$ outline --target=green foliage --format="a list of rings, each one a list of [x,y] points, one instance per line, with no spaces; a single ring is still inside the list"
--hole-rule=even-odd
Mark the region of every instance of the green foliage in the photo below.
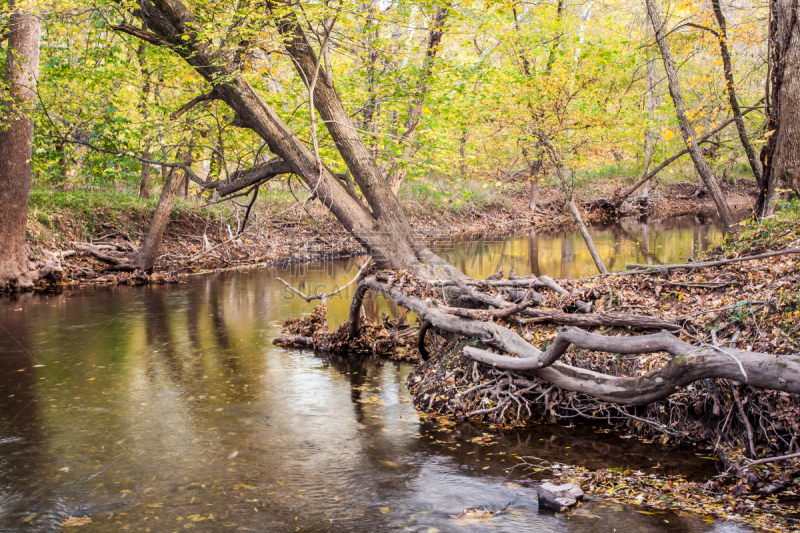
[[[399,191],[399,198],[414,208],[436,212],[452,211],[456,213],[461,212],[478,211],[489,207],[505,205],[503,190],[509,188],[500,182],[491,182],[483,180],[429,178],[425,180],[413,180],[406,183]]]
[[[44,186],[37,186],[30,190],[29,219],[34,220],[42,231],[60,240],[84,240],[102,233],[103,228],[121,229],[133,233],[145,233],[157,203],[157,198],[148,200],[138,198],[134,191],[121,187],[93,187],[77,188],[70,191],[63,191]],[[233,223],[235,217],[229,208],[221,205],[202,207],[194,202],[178,199],[173,207],[172,219],[180,219],[189,214]]]
[[[726,252],[758,253],[764,250],[779,249],[797,241],[800,236],[800,199],[795,198],[789,201],[785,201],[779,204],[776,214],[770,217],[759,220],[748,219],[741,223],[739,231],[726,239],[722,246],[722,250]]]
[[[566,169],[571,186],[590,188],[597,179],[634,179],[643,167],[642,147],[646,130],[654,134],[653,165],[682,147],[675,116],[660,70],[654,112],[643,108],[647,87],[643,68],[651,49],[640,6],[618,1],[570,5],[558,16],[553,4],[463,2],[456,5],[436,0],[418,2],[325,4],[307,3],[280,8],[301,10],[313,46],[318,50],[311,27],[320,35],[323,21],[337,17],[327,59],[320,70],[329,71],[352,121],[386,173],[403,172],[411,182],[401,193],[407,200],[436,209],[477,209],[503,201],[494,184],[542,159],[541,176],[550,181],[556,160]],[[171,161],[188,159],[216,179],[274,156],[252,130],[233,126],[234,113],[219,101],[202,102],[176,119],[170,114],[211,87],[183,59],[167,48],[151,45],[111,29],[135,3],[102,0],[87,11],[80,3],[60,2],[49,7],[44,23],[33,165],[41,183],[72,181],[75,187],[123,187],[134,191],[143,165],[136,157]],[[243,46],[241,73],[300,138],[310,144],[311,136],[307,88],[283,50],[273,13],[229,4],[187,2],[199,21],[198,37],[216,46],[233,43]],[[729,115],[716,40],[707,31],[670,32],[670,42],[679,65],[690,117],[701,134]],[[762,94],[763,62],[753,59],[763,43],[763,7],[729,14],[729,39],[738,71],[747,73],[736,87],[743,102],[750,103]],[[731,127],[718,138],[719,148],[710,158],[730,179],[748,175],[737,150],[727,148],[735,134]],[[345,171],[344,163],[317,116],[320,158],[334,171]],[[683,19],[706,25],[707,6],[699,1],[670,2],[667,7]],[[427,61],[429,33],[434,14],[445,5],[449,11],[434,62]],[[82,155],[75,145],[61,142],[67,136],[83,135],[97,149]],[[664,172],[664,180],[691,179],[691,171]],[[746,117],[749,131],[758,131],[757,112]],[[421,112],[411,135],[405,136],[415,109]],[[261,201],[287,201],[265,195]]]

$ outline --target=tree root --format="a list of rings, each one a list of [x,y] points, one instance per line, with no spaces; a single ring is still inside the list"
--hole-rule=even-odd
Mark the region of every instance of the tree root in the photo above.
[[[792,356],[777,357],[773,355],[739,350],[732,348],[724,350],[711,346],[698,347],[684,342],[667,332],[636,337],[608,337],[592,334],[576,329],[561,331],[552,346],[543,352],[531,345],[517,333],[496,323],[465,319],[446,312],[447,308],[434,307],[418,297],[407,294],[390,283],[380,281],[374,276],[366,277],[358,286],[350,309],[350,338],[358,338],[361,302],[369,289],[382,293],[400,305],[417,313],[423,321],[429,321],[438,329],[469,338],[518,357],[508,357],[473,347],[465,348],[465,353],[476,360],[502,369],[529,371],[562,389],[583,393],[601,400],[630,405],[642,405],[663,399],[695,381],[712,378],[741,379],[742,369],[746,371],[745,383],[758,388],[800,393],[800,357]],[[558,362],[571,344],[586,350],[625,354],[667,352],[674,356],[662,368],[637,377],[612,376]]]
[[[38,282],[49,278],[54,280],[60,278],[63,273],[63,269],[58,255],[42,248],[33,248],[26,246],[28,260],[13,272],[3,273],[0,277],[0,291],[30,290],[34,288]]]

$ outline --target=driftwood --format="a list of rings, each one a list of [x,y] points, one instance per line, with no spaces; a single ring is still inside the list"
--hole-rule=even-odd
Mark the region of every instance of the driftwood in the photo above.
[[[709,346],[693,346],[665,331],[654,334],[629,337],[607,337],[572,328],[560,332],[552,346],[543,352],[526,341],[514,331],[494,323],[467,319],[447,313],[419,298],[379,280],[372,275],[359,282],[351,305],[349,331],[351,338],[358,337],[362,302],[369,289],[382,293],[400,305],[417,313],[422,321],[427,321],[436,329],[462,336],[517,357],[511,357],[470,346],[464,348],[464,353],[477,361],[503,369],[531,371],[540,378],[562,389],[586,394],[600,400],[629,405],[647,404],[665,398],[697,380],[719,378],[738,380],[750,386],[800,394],[800,356],[782,356]],[[631,377],[614,376],[568,365],[558,361],[572,345],[585,350],[623,354],[667,352],[673,357],[661,368],[641,376]]]
[[[531,318],[518,319],[520,323],[526,324],[533,323],[550,323],[563,326],[586,327],[627,327],[635,329],[644,329],[678,331],[681,327],[676,324],[652,317],[625,313],[600,313],[570,314],[553,311],[529,309],[525,311],[525,315]]]
[[[515,289],[547,288],[553,291],[561,297],[568,297],[571,293],[562,287],[550,277],[545,275],[537,276],[532,275],[524,276],[518,276],[511,270],[508,279],[501,279],[502,271],[495,274],[484,280],[468,279],[456,279],[427,281],[430,285],[438,287],[448,287],[457,286],[472,300],[499,308],[508,307],[511,303],[478,291],[473,291],[468,287],[484,285],[500,289]],[[580,312],[587,313],[591,311],[591,304],[582,301],[574,302]],[[535,294],[529,295],[534,303],[540,304],[540,297]],[[389,278],[378,276],[378,280],[385,281]]]
[[[565,326],[586,327],[627,327],[637,329],[665,330],[678,331],[682,328],[676,324],[652,317],[621,313],[604,313],[570,314],[553,311],[528,309],[530,302],[525,305],[519,304],[491,311],[441,306],[437,308],[445,313],[464,318],[481,321],[486,321],[492,318],[506,318],[516,313],[532,316],[531,318],[513,318],[515,322],[524,324],[537,323],[548,323]]]

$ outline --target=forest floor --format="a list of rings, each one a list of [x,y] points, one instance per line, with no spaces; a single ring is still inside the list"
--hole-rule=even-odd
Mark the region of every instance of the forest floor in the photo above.
[[[103,246],[107,250],[127,251],[143,242],[156,200],[140,200],[130,190],[80,189],[64,192],[41,187],[32,189],[28,231],[29,243],[57,253],[65,251],[63,284],[106,283],[132,284],[175,281],[188,274],[348,256],[363,253],[363,249],[318,201],[308,201],[304,190],[288,190],[283,183],[274,182],[263,190],[243,232],[238,234],[245,209],[229,204],[205,205],[197,198],[178,199],[162,243],[162,252],[151,275],[109,272],[106,264],[86,252],[69,253],[83,242]],[[573,225],[573,220],[560,199],[560,191],[552,186],[540,188],[540,205],[546,206],[533,214],[528,207],[528,182],[488,184],[480,181],[454,186],[452,182],[441,181],[423,185],[412,183],[405,185],[399,195],[413,227],[423,240],[459,235],[500,234],[528,228],[549,229]],[[661,218],[692,213],[713,215],[716,210],[702,187],[685,181],[652,186],[649,203],[638,202],[630,210],[638,214]],[[611,197],[622,184],[611,178],[593,181],[591,197],[582,198],[585,218],[589,222],[604,220],[607,214],[594,208],[594,200]],[[750,207],[756,190],[750,180],[739,179],[737,185],[724,187],[729,203],[734,210]]]

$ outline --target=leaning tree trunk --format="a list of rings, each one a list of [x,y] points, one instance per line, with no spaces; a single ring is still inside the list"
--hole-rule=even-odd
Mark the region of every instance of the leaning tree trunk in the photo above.
[[[762,180],[762,168],[755,151],[748,137],[738,100],[734,83],[732,61],[728,47],[727,26],[725,18],[720,5],[720,0],[712,0],[713,9],[720,28],[720,32],[718,36],[728,96],[731,109],[734,116],[736,126],[740,141],[745,152],[756,182],[760,185]]]
[[[371,254],[377,265],[386,268],[407,269],[426,277],[436,275],[428,269],[443,271],[452,276],[464,276],[461,272],[437,257],[422,243],[417,241],[399,202],[386,183],[371,152],[360,137],[341,101],[331,80],[326,76],[319,76],[314,91],[314,105],[325,123],[334,143],[360,189],[368,207],[351,197],[344,186],[299,138],[241,74],[233,52],[237,44],[221,43],[231,49],[228,56],[198,32],[202,25],[180,0],[143,0],[133,14],[145,23],[143,29],[124,24],[114,28],[156,45],[170,49],[181,57],[214,88],[208,98],[223,100],[236,113],[235,124],[252,130],[265,141],[271,152],[281,158],[293,173],[299,176],[343,225]],[[287,52],[301,77],[309,85],[317,77],[320,65],[291,6],[270,4]]]
[[[666,38],[665,26],[662,21],[656,5],[655,0],[646,0],[648,16],[654,30],[657,42],[661,52],[669,87],[669,91],[673,101],[683,138],[696,169],[712,197],[716,206],[721,220],[728,232],[733,232],[733,218],[723,194],[713,174],[698,145],[698,134],[689,120],[678,77],[677,69]]]
[[[592,258],[601,274],[608,274],[608,271],[605,265],[583,220],[573,197],[571,197],[568,202],[568,206],[578,227],[579,231],[585,242]]]
[[[10,15],[5,80],[11,93],[0,101],[3,125],[0,129],[0,288],[30,288],[35,280],[30,271],[25,243],[25,237],[32,163],[33,121],[30,116],[36,101],[41,24],[41,19],[33,14],[17,11]]]
[[[771,0],[770,45],[771,88],[767,105],[767,144],[762,151],[761,155],[764,166],[762,185],[756,207],[757,216],[769,216],[774,208],[773,203],[778,191],[782,187],[789,187],[800,196],[800,23],[798,19],[799,0]]]
[[[126,269],[139,268],[147,272],[152,271],[158,257],[158,253],[165,229],[169,219],[176,195],[184,182],[184,172],[175,169],[171,169],[165,182],[142,248],[131,258],[130,265],[126,265]]]

